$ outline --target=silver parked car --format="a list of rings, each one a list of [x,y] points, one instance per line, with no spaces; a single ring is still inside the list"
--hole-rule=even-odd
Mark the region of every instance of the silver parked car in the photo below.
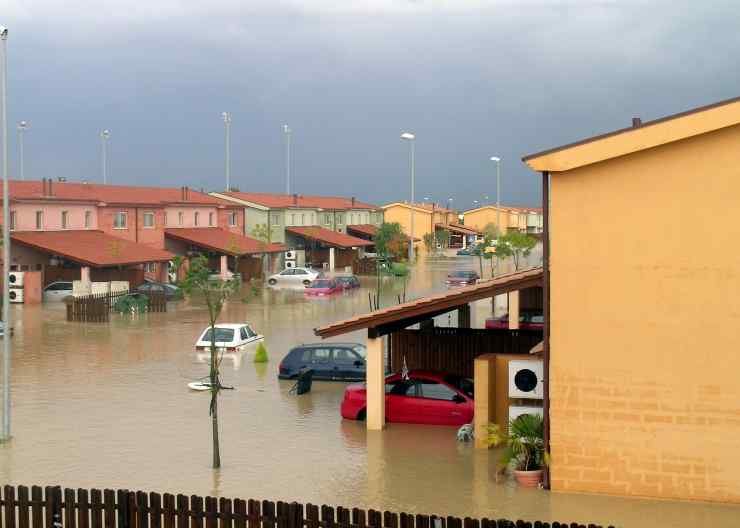
[[[72,295],[73,287],[73,283],[70,281],[55,281],[46,286],[43,291],[43,302],[49,302],[62,301]]]
[[[315,279],[319,277],[322,273],[309,268],[297,267],[295,268],[288,268],[268,278],[268,283],[271,285],[276,285],[280,284],[285,285],[308,285]]]

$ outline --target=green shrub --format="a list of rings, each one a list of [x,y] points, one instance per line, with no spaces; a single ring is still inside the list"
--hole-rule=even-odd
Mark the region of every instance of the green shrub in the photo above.
[[[256,349],[254,360],[255,363],[263,363],[268,362],[268,357],[266,348],[263,342],[260,342]]]
[[[148,298],[143,295],[125,295],[116,301],[113,306],[114,310],[119,313],[142,313],[148,310]]]

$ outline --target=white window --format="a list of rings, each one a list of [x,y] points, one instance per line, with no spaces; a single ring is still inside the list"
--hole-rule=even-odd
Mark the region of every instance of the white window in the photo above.
[[[68,229],[69,227],[69,215],[68,211],[62,211],[61,214],[61,225],[62,229]]]
[[[229,226],[233,227],[237,225],[237,212],[235,211],[233,212],[231,212],[229,216]]]
[[[44,226],[43,211],[36,211],[35,215],[36,221],[36,229],[40,230],[44,228]]]
[[[167,226],[168,224],[168,216],[166,210],[163,214],[163,222],[164,226]]]
[[[10,220],[9,227],[10,225],[10,230],[15,230],[16,228],[16,211],[10,211]]]
[[[145,212],[143,215],[143,227],[146,228],[153,228],[155,224],[155,220],[154,213],[152,212]]]
[[[214,224],[214,214],[213,212],[209,212],[208,220],[208,224],[209,226],[213,226]]]
[[[144,264],[144,271],[150,273],[156,273],[157,267],[156,263],[152,262],[149,262]]]
[[[324,215],[324,221],[325,225],[331,225],[331,215],[327,213],[327,214]]]
[[[301,214],[301,218],[300,225],[305,225],[305,214]]]
[[[280,224],[280,218],[279,214],[273,214],[272,217],[272,225],[275,226],[279,226]]]
[[[183,225],[184,221],[184,213],[182,212],[178,212],[178,225],[181,226]]]
[[[116,212],[114,220],[114,229],[127,229],[127,212]]]
[[[291,214],[290,217],[291,218],[290,225],[295,225],[295,214]]]
[[[84,223],[84,227],[89,229],[92,225],[92,212],[90,211],[85,211]]]
[[[198,226],[199,224],[199,212],[196,211],[194,214],[194,226]]]
[[[343,224],[343,216],[344,215],[341,214],[337,215],[337,224]]]

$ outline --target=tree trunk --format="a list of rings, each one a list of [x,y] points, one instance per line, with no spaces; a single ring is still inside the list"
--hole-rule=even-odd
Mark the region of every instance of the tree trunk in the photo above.
[[[220,468],[221,463],[220,458],[219,433],[218,422],[218,399],[217,394],[213,396],[212,411],[212,421],[213,443],[213,468],[216,469]]]

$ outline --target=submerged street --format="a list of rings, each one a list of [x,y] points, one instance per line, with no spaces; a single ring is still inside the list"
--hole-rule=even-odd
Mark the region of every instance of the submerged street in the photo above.
[[[367,293],[375,291],[375,279],[363,276],[360,289],[325,298],[306,298],[301,290],[261,288],[254,293],[248,288],[227,303],[219,322],[248,322],[264,337],[270,360],[268,364],[253,364],[254,347],[235,360],[225,359],[222,366],[223,383],[236,389],[222,392],[220,403],[222,470],[212,471],[208,394],[188,391],[187,383],[207,374],[207,365],[196,357],[193,344],[208,322],[205,307],[189,300],[169,304],[168,312],[134,317],[114,315],[110,324],[67,323],[63,303],[13,306],[15,325],[13,379],[13,441],[0,449],[0,470],[4,483],[140,489],[165,492],[279,500],[458,516],[563,520],[629,526],[652,526],[659,516],[662,526],[735,526],[740,515],[738,506],[680,502],[665,502],[555,493],[517,488],[513,483],[497,481],[498,452],[473,450],[472,445],[455,441],[456,428],[391,424],[383,433],[366,433],[364,423],[343,421],[338,413],[345,383],[314,382],[311,393],[298,397],[288,393],[294,382],[276,380],[278,363],[292,346],[317,341],[312,328],[370,310]],[[415,267],[407,284],[407,298],[445,289],[444,278],[451,269],[477,269],[477,261],[470,257],[422,261]],[[384,278],[382,307],[395,304],[404,290],[404,278]],[[490,312],[490,301],[479,301],[473,308],[473,326],[480,327]],[[364,343],[362,331],[350,340]],[[446,315],[437,324],[447,325]]]

